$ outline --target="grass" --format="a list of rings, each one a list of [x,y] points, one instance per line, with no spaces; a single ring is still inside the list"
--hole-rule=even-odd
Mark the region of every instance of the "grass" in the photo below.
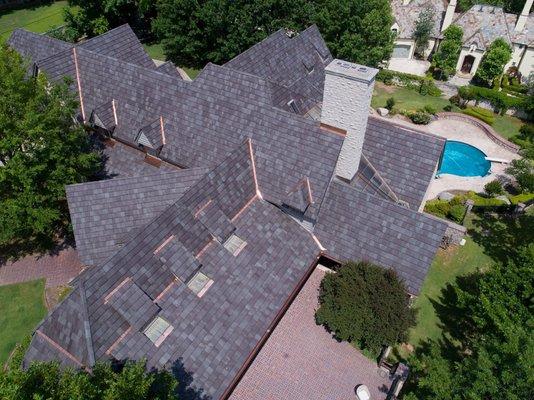
[[[443,107],[444,107],[450,104],[448,100],[440,97],[428,96],[430,95],[423,96],[416,91],[411,89],[391,86],[386,86],[384,83],[376,82],[371,104],[373,108],[384,107],[388,98],[393,97],[396,103],[394,108],[398,109],[417,110],[429,105],[433,107],[438,111],[443,111]]]
[[[442,301],[443,291],[449,284],[453,284],[457,278],[479,270],[484,271],[489,269],[495,262],[505,262],[516,249],[534,242],[534,209],[533,212],[517,218],[513,218],[491,214],[480,214],[472,213],[467,216],[464,224],[467,228],[469,233],[465,246],[457,246],[444,250],[440,249],[429,271],[418,298],[415,302],[415,306],[418,310],[417,325],[410,330],[408,343],[415,348],[427,339],[439,339],[444,333],[444,327],[438,313]],[[405,359],[408,354],[407,347],[399,346],[395,349],[393,357],[397,359]]]
[[[43,279],[34,281],[4,286],[0,287],[0,365],[6,361],[17,343],[32,332],[45,315],[47,311],[44,302],[44,293],[45,281]]]
[[[0,11],[0,39],[7,39],[15,28],[23,28],[33,32],[42,33],[47,31],[64,23],[62,10],[67,5],[67,1],[58,1],[51,4],[11,10]]]
[[[159,43],[154,44],[143,44],[145,50],[149,55],[153,59],[164,61],[167,60],[163,50],[163,46]],[[186,67],[182,67],[182,68],[192,80],[200,73],[200,70]]]
[[[495,115],[495,122],[493,123],[493,127],[495,131],[505,138],[509,139],[519,134],[519,130],[524,123],[518,118],[511,116],[505,115],[503,116],[499,115]]]

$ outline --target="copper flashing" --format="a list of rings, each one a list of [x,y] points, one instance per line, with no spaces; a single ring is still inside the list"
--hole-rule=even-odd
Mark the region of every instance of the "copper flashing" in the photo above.
[[[145,157],[144,161],[149,164],[156,167],[160,167],[162,162],[162,161],[160,158],[153,156],[149,154],[146,154]]]
[[[335,127],[324,123],[320,123],[320,126],[321,130],[336,134],[340,136],[346,137],[347,131],[341,128]]]
[[[73,56],[75,67],[75,72],[78,89],[79,96],[80,100],[80,105],[82,116],[83,121],[85,124],[86,120],[86,117],[84,107],[82,89],[80,77],[78,61],[77,56],[76,49],[77,48],[73,47]]]

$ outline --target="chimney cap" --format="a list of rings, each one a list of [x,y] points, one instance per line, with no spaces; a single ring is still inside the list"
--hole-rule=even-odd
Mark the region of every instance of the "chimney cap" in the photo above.
[[[374,68],[361,65],[338,59],[332,60],[325,69],[326,74],[335,75],[343,77],[350,79],[355,80],[366,82],[371,82],[375,77],[378,72],[378,70]]]

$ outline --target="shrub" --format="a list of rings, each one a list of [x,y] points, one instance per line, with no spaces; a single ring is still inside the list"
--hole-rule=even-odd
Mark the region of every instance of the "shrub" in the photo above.
[[[510,96],[503,92],[497,90],[471,85],[463,86],[458,89],[458,96],[460,100],[457,105],[461,106],[465,106],[465,103],[469,101],[475,101],[477,105],[481,101],[486,101],[490,103],[497,113],[498,112],[504,114],[509,108],[522,109],[528,113],[528,96],[518,94],[514,96]]]
[[[341,267],[337,273],[326,274],[321,284],[319,299],[320,306],[316,313],[316,323],[325,325],[339,339],[354,342],[359,348],[377,352],[384,344],[394,344],[406,340],[408,329],[415,324],[416,311],[409,307],[409,299],[406,293],[406,288],[393,269],[387,269],[365,262],[348,262]]]
[[[511,175],[515,178],[517,182],[519,187],[523,193],[527,193],[534,192],[534,167],[532,161],[525,159],[520,159],[518,160],[513,160],[510,165],[506,170],[507,173]]]
[[[502,184],[497,180],[493,180],[493,181],[487,183],[484,187],[485,192],[490,196],[502,195],[504,192]]]
[[[432,116],[428,113],[424,111],[421,110],[409,113],[409,117],[412,122],[416,124],[423,125],[430,123]]]
[[[423,109],[424,111],[428,113],[428,114],[435,115],[437,112],[436,108],[430,105],[426,105]]]
[[[395,99],[392,97],[391,97],[387,99],[386,104],[386,108],[390,111],[392,110],[396,103]]]
[[[453,106],[454,105],[450,104],[445,106],[444,105],[443,110],[447,112],[451,112],[453,108]]]
[[[462,113],[469,115],[481,120],[490,125],[492,125],[495,121],[495,117],[493,113],[489,110],[479,107],[469,107],[463,110],[462,109]]]
[[[449,202],[442,200],[430,200],[425,204],[424,211],[430,214],[437,216],[441,218],[446,218],[450,211],[451,206]]]
[[[457,223],[462,223],[463,220],[466,212],[466,207],[462,205],[455,205],[451,207],[448,215],[450,219]]]
[[[377,81],[381,81],[387,85],[391,85],[410,88],[409,89],[420,91],[421,94],[439,97],[442,93],[440,89],[433,82],[432,78],[422,77],[415,75],[398,72],[384,69],[383,69],[378,72],[376,79]]]
[[[533,200],[534,200],[534,193],[525,193],[509,197],[510,202],[514,205],[516,205],[519,203],[528,203]]]

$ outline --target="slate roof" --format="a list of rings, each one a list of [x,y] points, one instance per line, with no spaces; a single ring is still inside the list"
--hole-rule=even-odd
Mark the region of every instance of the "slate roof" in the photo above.
[[[144,50],[137,37],[128,24],[126,24],[109,31],[101,35],[76,44],[76,45],[52,38],[46,35],[30,32],[23,29],[16,29],[6,43],[18,51],[22,55],[29,58],[33,64],[68,50],[74,47],[81,48],[103,55],[107,55],[126,62],[132,63],[152,69],[157,67]]]
[[[102,265],[106,261],[134,236],[136,232],[176,201],[208,171],[204,168],[194,168],[169,172],[156,172],[128,178],[119,178],[82,184],[70,185],[66,187],[67,197],[71,219],[76,238],[78,252],[81,260],[85,265],[94,266]]]
[[[64,365],[91,366],[95,359],[147,358],[150,366],[180,367],[192,375],[194,387],[217,399],[228,388],[244,365],[322,253],[337,259],[362,258],[396,268],[416,294],[444,231],[445,225],[394,203],[395,199],[406,201],[415,210],[419,207],[443,147],[443,140],[370,118],[363,152],[392,194],[383,199],[359,190],[367,186],[331,181],[344,136],[322,129],[318,121],[305,117],[308,111],[321,109],[325,66],[332,58],[315,25],[291,39],[281,30],[223,66],[209,64],[192,83],[177,78],[168,68],[148,64],[126,28],[114,30],[117,40],[96,39],[92,44],[63,49],[44,59],[36,59],[37,66],[53,80],[72,76],[86,121],[97,123],[114,138],[105,140],[103,152],[107,159],[105,175],[112,180],[69,186],[67,194],[78,249],[82,261],[92,266],[76,278],[74,293],[49,316],[36,332],[25,361],[59,359]],[[161,343],[154,343],[142,332],[156,314],[171,325]],[[197,296],[186,284],[200,270],[204,287]],[[160,159],[146,156],[138,144],[157,150]]]
[[[334,180],[331,184],[321,209],[321,213],[314,232],[330,256],[340,261],[355,260],[366,260],[387,267],[393,268],[406,283],[410,293],[418,294],[426,274],[444,235],[447,224],[399,205],[364,192],[359,189]]]
[[[96,361],[112,356],[118,360],[146,357],[150,366],[165,366],[180,365],[192,376],[194,388],[213,398],[219,398],[232,381],[259,341],[266,334],[287,300],[317,261],[320,249],[310,234],[278,209],[259,197],[254,179],[254,165],[249,141],[234,151],[229,157],[190,188],[179,200],[150,222],[109,260],[99,268],[92,269],[78,278],[74,292],[47,318],[34,335],[26,360],[58,359],[65,365],[91,365],[87,349],[91,349]],[[182,246],[175,253],[182,253],[184,249],[201,264],[200,271],[209,277],[213,283],[201,298],[187,288],[185,277],[176,278],[168,264],[173,254],[160,258],[160,253],[170,241],[176,239]],[[247,243],[236,257],[212,236],[204,223],[194,215],[211,199],[235,226],[235,233]],[[173,328],[158,348],[141,332],[153,314],[167,320]],[[76,310],[79,314],[75,320],[71,318]]]
[[[324,81],[324,68],[333,58],[316,25],[313,25],[293,37],[289,37],[283,29],[276,32],[237,56],[224,65],[229,68],[249,73],[269,80],[291,89],[304,96],[318,101],[322,100]]]
[[[370,116],[364,143],[363,152],[398,197],[408,203],[411,209],[418,210],[423,200],[430,182],[433,176],[446,142],[444,138],[417,131]]]
[[[431,8],[435,17],[433,26],[431,36],[436,37],[440,37],[442,22],[447,8],[448,0],[411,0],[408,5],[404,5],[404,0],[392,0],[391,3],[392,11],[395,21],[399,25],[398,37],[403,38],[412,38],[420,13],[427,8]]]

